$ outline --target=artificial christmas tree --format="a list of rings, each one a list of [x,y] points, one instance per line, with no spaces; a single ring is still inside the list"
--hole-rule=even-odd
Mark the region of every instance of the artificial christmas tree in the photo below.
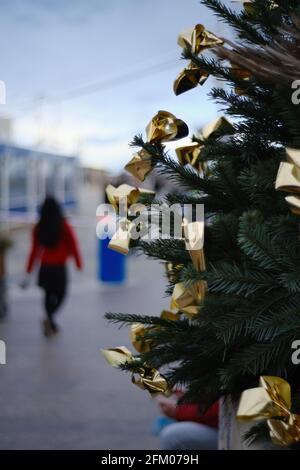
[[[148,341],[151,347],[120,365],[134,373],[149,367],[155,371],[163,367],[169,389],[181,383],[186,387],[185,400],[199,403],[204,410],[222,396],[236,402],[243,391],[257,386],[260,376],[285,378],[291,388],[292,413],[300,412],[300,378],[297,365],[291,361],[293,341],[300,339],[300,257],[298,196],[300,185],[300,171],[296,165],[300,150],[300,108],[291,101],[292,91],[290,77],[282,79],[280,72],[270,77],[266,55],[273,51],[271,64],[274,68],[274,48],[288,47],[290,52],[298,51],[300,10],[296,0],[240,2],[245,4],[242,12],[237,12],[217,0],[201,0],[216,14],[234,28],[239,46],[227,42],[199,25],[179,36],[179,44],[184,47],[183,57],[189,60],[188,71],[181,80],[175,79],[175,93],[196,93],[196,82],[209,84],[209,75],[226,82],[228,87],[213,88],[210,94],[234,120],[232,124],[225,119],[218,120],[193,138],[186,150],[178,142],[178,160],[170,156],[163,143],[186,135],[187,126],[170,113],[160,112],[151,120],[146,141],[140,136],[135,137],[133,145],[139,148],[140,161],[147,164],[141,178],[145,178],[154,166],[164,175],[180,183],[188,191],[166,196],[167,204],[204,204],[207,223],[205,229],[205,243],[195,254],[205,260],[200,270],[187,248],[183,224],[183,239],[135,240],[130,245],[149,256],[169,263],[167,293],[172,295],[172,308],[177,307],[176,318],[126,314],[108,313],[107,318],[112,321],[133,324],[139,323],[147,327],[135,339]],[[263,418],[247,434],[248,441],[264,438],[277,444],[297,446],[300,436],[297,418],[292,422],[283,421],[282,429],[292,437],[286,440],[278,431],[275,439]],[[216,51],[216,59],[205,56],[207,49]],[[267,391],[272,396],[277,390],[276,379],[274,389]],[[287,412],[284,419],[291,419]]]

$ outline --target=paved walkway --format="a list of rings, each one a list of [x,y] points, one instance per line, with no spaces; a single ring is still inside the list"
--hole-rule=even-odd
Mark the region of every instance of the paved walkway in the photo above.
[[[158,440],[150,434],[151,422],[157,414],[156,407],[147,393],[131,384],[129,375],[116,370],[107,365],[99,352],[100,348],[122,345],[130,346],[127,328],[118,329],[117,325],[108,325],[103,316],[106,311],[157,314],[169,304],[163,293],[163,270],[161,265],[138,258],[129,257],[129,281],[126,287],[100,287],[95,281],[91,263],[96,263],[91,243],[85,243],[84,248],[88,261],[86,273],[82,277],[75,275],[72,290],[59,318],[62,333],[49,341],[41,335],[41,294],[35,286],[24,292],[16,286],[11,287],[11,311],[8,320],[0,325],[0,338],[7,342],[7,365],[0,367],[0,449],[158,449]],[[21,238],[15,252],[10,255],[15,264],[10,270],[19,272],[16,266],[24,262],[16,255],[23,252]]]

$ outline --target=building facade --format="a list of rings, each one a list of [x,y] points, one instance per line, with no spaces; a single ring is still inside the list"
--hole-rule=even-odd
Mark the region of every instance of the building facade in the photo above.
[[[77,194],[79,182],[79,167],[77,158],[47,153],[4,144],[0,144],[0,211],[5,213],[16,212],[35,212],[47,194],[55,196],[64,207],[71,208],[75,208],[78,200]]]

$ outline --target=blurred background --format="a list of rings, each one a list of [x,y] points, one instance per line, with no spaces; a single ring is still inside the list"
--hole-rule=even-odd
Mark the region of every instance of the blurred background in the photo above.
[[[106,364],[99,349],[121,345],[130,346],[127,328],[119,330],[102,318],[107,311],[159,315],[163,308],[168,308],[170,302],[164,296],[164,267],[140,257],[127,256],[122,283],[107,282],[99,277],[101,261],[99,242],[96,237],[96,208],[104,199],[105,184],[123,181],[122,168],[129,161],[132,152],[128,145],[135,134],[144,132],[145,126],[159,109],[168,110],[189,124],[191,134],[215,117],[219,111],[206,95],[215,84],[211,77],[203,86],[175,98],[172,88],[173,81],[184,65],[180,58],[181,50],[177,45],[177,34],[183,30],[200,22],[220,36],[227,34],[214,17],[195,0],[9,0],[0,0],[1,13],[0,24],[2,39],[0,43],[1,70],[0,75],[6,100],[0,106],[0,293],[0,339],[6,343],[6,365],[0,365],[0,449],[153,449],[159,446],[151,431],[152,421],[157,413],[156,407],[150,397],[131,384],[129,376],[114,370]],[[70,266],[71,285],[69,295],[59,315],[62,332],[54,338],[47,339],[41,334],[42,294],[36,285],[36,272],[32,275],[29,287],[25,290],[20,287],[30,243],[32,224],[36,221],[38,208],[46,194],[53,194],[59,200],[76,231],[84,262],[84,272],[78,273]],[[154,173],[148,184],[163,193],[169,190],[164,180]]]

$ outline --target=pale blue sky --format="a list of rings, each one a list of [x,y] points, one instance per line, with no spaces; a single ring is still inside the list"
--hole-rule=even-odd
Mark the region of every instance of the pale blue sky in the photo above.
[[[127,145],[135,133],[143,132],[147,123],[159,109],[165,109],[177,115],[188,123],[192,132],[215,116],[217,108],[206,96],[215,82],[211,77],[205,85],[177,97],[173,94],[172,85],[175,77],[185,64],[180,58],[181,50],[177,45],[177,36],[179,32],[197,23],[202,23],[219,35],[227,34],[224,27],[196,0],[9,0],[0,0],[0,25],[1,33],[0,50],[1,64],[0,79],[5,81],[7,89],[7,105],[1,107],[2,114],[9,114],[14,120],[16,143],[68,153],[79,151],[85,164],[117,170],[129,160],[131,152]],[[98,91],[92,93],[82,93],[90,87]],[[159,69],[159,73],[152,72]]]

